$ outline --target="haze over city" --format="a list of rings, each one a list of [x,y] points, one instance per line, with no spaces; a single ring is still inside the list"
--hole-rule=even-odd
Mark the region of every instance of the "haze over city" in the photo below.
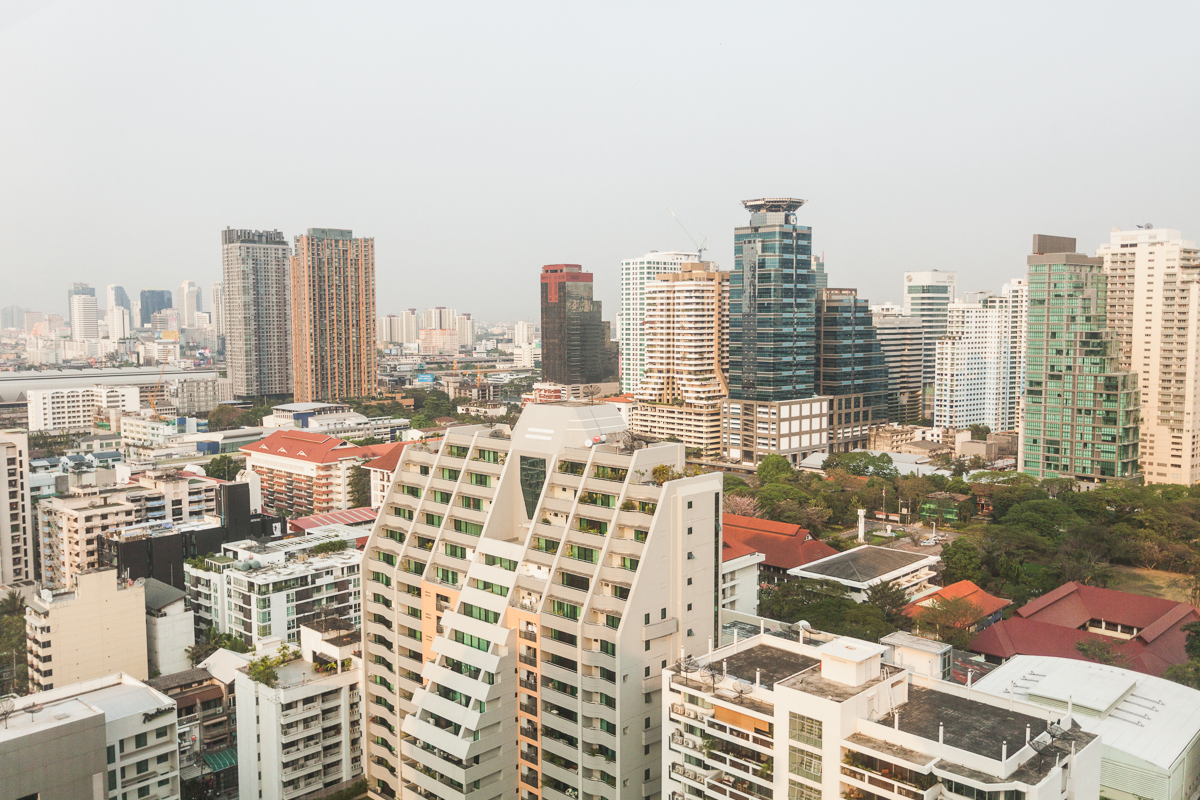
[[[290,237],[312,227],[342,227],[377,240],[379,312],[445,303],[445,283],[418,279],[429,268],[454,281],[455,303],[485,319],[520,319],[534,314],[536,273],[542,263],[575,262],[597,273],[597,297],[615,305],[618,261],[653,250],[694,249],[668,205],[723,268],[732,269],[731,227],[743,221],[740,199],[773,194],[807,198],[802,214],[839,285],[860,286],[871,302],[899,301],[899,272],[932,268],[959,270],[964,289],[991,289],[1021,265],[1031,231],[1069,233],[1090,253],[1112,227],[1146,223],[1186,229],[1200,211],[1196,150],[1200,55],[1174,38],[1200,23],[1200,6],[1182,2],[1132,10],[1122,3],[966,5],[827,4],[609,4],[588,9],[558,5],[239,3],[17,3],[0,14],[0,68],[7,123],[1,129],[0,250],[3,254],[2,302],[66,313],[61,287],[71,281],[173,287],[186,277],[205,284],[220,277],[219,228],[277,228]]]

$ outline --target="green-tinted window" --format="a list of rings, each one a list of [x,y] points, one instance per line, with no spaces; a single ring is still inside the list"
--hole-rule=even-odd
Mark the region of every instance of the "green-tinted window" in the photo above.
[[[481,511],[481,499],[463,495],[460,500],[462,507],[477,511]]]
[[[500,618],[500,613],[466,603],[465,602],[462,606],[462,613],[477,619],[493,624],[498,622]]]
[[[625,481],[628,473],[628,469],[607,466],[598,464],[595,468],[594,477],[607,480],[621,481]]]
[[[478,460],[490,463],[498,463],[499,459],[499,455],[498,451],[481,449],[477,449],[477,456]]]
[[[506,597],[509,592],[508,588],[501,585],[485,581],[478,581],[478,588],[483,591]]]
[[[615,656],[616,643],[605,640],[600,640],[600,651],[611,656]]]
[[[635,530],[634,535],[635,540],[641,543],[645,543],[648,538],[648,532],[643,530]]]
[[[467,559],[467,553],[466,548],[461,546],[450,543],[445,543],[445,552],[448,556],[459,559]]]
[[[549,638],[559,641],[571,646],[577,646],[578,638],[576,635],[552,628],[547,628]]]
[[[436,572],[437,578],[444,583],[452,585],[458,585],[459,576],[457,572],[443,567],[437,567]]]
[[[586,465],[580,462],[566,461],[560,461],[557,466],[558,472],[568,474],[579,476],[583,476]]]
[[[414,516],[413,510],[400,507],[394,507],[393,510],[394,515],[409,521],[413,520]]]
[[[451,493],[446,491],[438,490],[434,490],[431,498],[432,502],[445,505],[449,504],[451,500]]]
[[[458,519],[453,520],[453,527],[456,532],[463,533],[474,536],[481,536],[483,525],[478,523],[470,522]]]
[[[578,620],[580,613],[580,607],[562,600],[552,599],[551,602],[550,613],[572,620]]]
[[[403,494],[416,498],[421,498],[421,491],[419,487],[411,485],[403,485],[401,490]]]
[[[823,726],[822,721],[798,714],[794,712],[789,712],[789,738],[818,748],[822,747],[822,730]]]
[[[789,747],[789,771],[793,774],[818,782],[822,781],[822,759],[821,755],[795,747]]]
[[[607,627],[614,629],[619,628],[621,617],[617,615],[612,615],[610,614],[605,616],[605,623]]]
[[[435,527],[440,527],[443,520],[443,516],[430,513],[425,513],[425,518],[424,520],[425,524]]]
[[[444,467],[440,469],[439,476],[441,479],[449,481],[457,481],[460,474],[460,470]]]
[[[517,563],[515,560],[507,559],[489,554],[485,554],[485,564],[489,566],[497,566],[509,571],[515,571],[517,567]]]
[[[454,641],[464,644],[478,650],[486,652],[490,647],[490,642],[484,639],[459,631],[454,631],[453,637]]]
[[[467,458],[469,454],[469,447],[458,445],[448,445],[446,451],[449,456],[456,458]]]
[[[558,541],[541,537],[535,537],[533,541],[532,549],[542,552],[553,554],[558,551],[559,545]]]
[[[546,459],[528,456],[520,456],[520,484],[524,501],[527,517],[532,518],[546,479]]]
[[[570,558],[595,564],[598,560],[599,554],[598,550],[568,543],[565,555]]]
[[[577,529],[583,532],[591,533],[601,535],[607,535],[607,522],[588,519],[580,516],[577,520]]]
[[[628,557],[621,557],[621,565],[625,570],[636,571],[639,564],[639,559]]]
[[[491,486],[491,476],[479,473],[469,473],[469,479],[471,484],[476,486],[489,487]]]

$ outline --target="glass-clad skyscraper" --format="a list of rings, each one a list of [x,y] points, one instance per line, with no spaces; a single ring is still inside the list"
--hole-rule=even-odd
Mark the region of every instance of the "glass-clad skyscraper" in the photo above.
[[[1067,477],[1089,482],[1136,478],[1139,473],[1139,394],[1136,373],[1119,371],[1116,334],[1107,327],[1107,282],[1102,259],[1075,253],[1075,238],[1035,235],[1033,255],[1029,256],[1029,295],[1027,375],[1019,458],[1022,471],[1037,477]]]
[[[817,280],[811,257],[811,227],[796,224],[796,212],[806,201],[792,198],[766,198],[742,201],[751,214],[750,225],[735,229],[735,264],[730,283],[729,385],[731,398],[767,402],[811,397],[814,393],[815,321],[815,296]]]

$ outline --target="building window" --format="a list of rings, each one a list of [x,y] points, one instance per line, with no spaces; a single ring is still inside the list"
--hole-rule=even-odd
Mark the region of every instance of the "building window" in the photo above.
[[[521,489],[527,516],[532,519],[546,479],[546,459],[527,456],[521,456],[519,476]]]
[[[821,790],[805,786],[795,781],[789,780],[788,795],[788,800],[821,800],[822,796]]]
[[[789,738],[793,740],[819,748],[822,747],[822,722],[793,712],[789,712]]]
[[[821,782],[822,764],[822,759],[820,755],[794,747],[789,747],[789,771],[793,774],[806,778],[815,782]]]

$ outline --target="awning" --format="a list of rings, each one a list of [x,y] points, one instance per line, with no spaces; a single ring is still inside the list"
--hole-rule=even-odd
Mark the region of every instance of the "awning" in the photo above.
[[[229,748],[224,750],[213,752],[205,752],[203,755],[204,760],[209,769],[215,772],[227,769],[238,764],[238,759],[237,748]]]

